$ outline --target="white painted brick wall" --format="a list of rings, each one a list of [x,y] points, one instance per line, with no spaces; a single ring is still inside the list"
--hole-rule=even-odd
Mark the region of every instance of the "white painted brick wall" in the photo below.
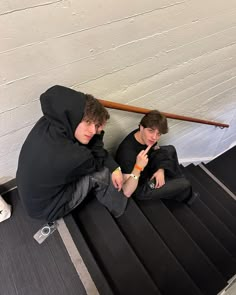
[[[163,136],[162,143],[176,145],[181,162],[209,160],[236,144],[236,85],[236,0],[206,0],[148,0],[144,1],[80,0],[1,0],[0,6],[0,184],[14,177],[20,148],[29,131],[41,115],[40,105],[38,100],[41,93],[54,84],[60,84],[93,94],[99,98],[149,108],[156,108],[162,111],[228,123],[231,128],[222,130],[214,127],[169,119],[170,131],[168,135]],[[108,124],[105,139],[107,148],[114,152],[118,143],[128,132],[137,127],[141,115],[111,110],[111,118]]]

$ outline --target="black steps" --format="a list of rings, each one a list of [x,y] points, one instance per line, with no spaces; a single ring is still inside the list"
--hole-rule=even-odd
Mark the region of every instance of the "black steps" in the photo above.
[[[236,188],[235,173],[236,153],[236,146],[235,146],[223,154],[207,164],[206,165],[207,169],[208,169],[226,186],[236,195]]]
[[[90,199],[84,206],[77,209],[73,212],[73,219],[70,215],[65,219],[74,240],[87,266],[100,294],[105,295],[119,294],[124,295],[128,294],[169,295],[177,294],[186,295],[216,295],[227,286],[227,282],[236,274],[236,205],[233,199],[199,167],[191,165],[183,170],[192,183],[194,190],[200,192],[200,197],[190,206],[169,200],[157,201],[135,201],[131,198],[126,211],[119,219],[114,219],[106,209],[94,198]]]
[[[166,201],[165,204],[175,217],[188,233],[190,236],[201,249],[209,259],[215,266],[226,280],[228,280],[235,274],[236,266],[236,262],[232,256],[222,245],[193,212],[188,206],[171,202]]]
[[[189,175],[192,182],[193,187],[195,187],[200,193],[200,197],[201,199],[210,209],[232,232],[236,237],[236,218],[229,213],[221,204],[217,199],[215,195],[215,192],[210,192],[207,187],[203,185],[199,179],[195,176],[195,172],[196,168],[194,165],[189,165],[186,170],[190,172],[193,175],[187,174]]]
[[[79,210],[77,216],[75,210],[74,215],[79,226],[93,253],[95,258],[98,262],[114,293],[115,294],[127,294],[127,290],[129,290],[129,294],[146,294],[155,295],[161,294],[145,268],[136,255],[131,246],[127,241],[121,232],[113,219],[106,209],[101,205],[100,205],[96,199],[92,199],[88,204],[83,207],[83,210]]]
[[[201,185],[196,179],[189,171],[187,167],[185,174],[190,180],[194,189],[200,192],[200,198],[198,201],[194,202],[192,206],[191,205],[191,210],[200,218],[205,225],[214,235],[219,241],[231,254],[236,259],[236,237],[233,232],[230,228],[230,223],[226,222],[227,218],[224,218],[224,222],[222,219],[222,211],[225,210],[222,206],[220,217],[215,210],[215,206],[219,207],[219,203],[210,196],[209,193],[202,189]],[[227,210],[225,217],[231,216],[235,221],[235,218],[230,215]],[[211,202],[208,201],[211,199]],[[234,224],[231,225],[234,227]]]
[[[235,217],[236,217],[236,201],[222,188],[214,181],[212,181],[212,179],[204,170],[200,168],[200,166],[189,165],[186,169],[189,169],[193,173],[195,177],[208,191],[228,212],[230,214]]]
[[[155,282],[163,295],[166,294],[201,294],[196,286],[180,264],[162,239],[159,234],[150,223],[132,199],[131,198],[127,210],[124,215],[117,219],[117,223],[126,237],[128,241],[132,246],[135,252],[144,265]]]
[[[224,279],[201,250],[191,238],[180,224],[179,224],[171,213],[164,205],[161,201],[150,201],[148,202],[139,202],[139,206],[143,211],[156,230],[161,236],[164,241],[175,256],[198,287],[202,292],[204,294],[208,295],[215,294],[225,286],[226,282]]]

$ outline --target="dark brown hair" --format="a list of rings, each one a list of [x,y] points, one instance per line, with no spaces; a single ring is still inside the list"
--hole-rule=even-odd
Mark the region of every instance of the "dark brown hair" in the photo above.
[[[140,124],[142,126],[145,128],[157,128],[161,134],[166,134],[168,131],[168,125],[166,117],[161,113],[157,110],[153,110],[149,112],[141,119]]]
[[[104,106],[95,98],[91,95],[90,94],[86,94],[86,101],[85,105],[84,112],[83,120],[90,121],[95,123],[99,125],[103,125],[110,117],[109,113],[108,112]]]

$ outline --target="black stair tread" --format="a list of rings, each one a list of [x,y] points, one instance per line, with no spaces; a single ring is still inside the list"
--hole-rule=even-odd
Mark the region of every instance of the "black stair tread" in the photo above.
[[[236,262],[227,250],[223,247],[209,230],[205,226],[194,214],[189,207],[183,204],[177,202],[171,201],[163,201],[167,207],[188,233],[191,237],[204,252],[219,271],[227,281],[236,273]]]
[[[234,235],[232,233],[225,225],[201,200],[202,199],[198,199],[190,207],[193,212],[212,233],[215,237],[230,254],[235,258],[236,258],[236,239]]]
[[[82,232],[104,274],[108,280],[111,287],[115,294],[138,294],[142,295],[145,294],[156,295],[161,294],[156,285],[150,277],[146,270],[126,240],[108,211],[101,205],[100,205],[96,199],[92,199],[89,203],[83,206],[82,210],[79,210],[75,220],[80,226]]]
[[[191,166],[191,169],[194,169],[194,173],[199,181],[200,182],[201,182],[216,199],[228,212],[235,217],[236,217],[236,201],[222,188],[200,167],[199,166],[190,165],[189,167]]]
[[[130,199],[126,212],[119,218],[116,221],[130,244],[131,244],[137,255],[144,265],[153,279],[155,281],[163,295],[182,294],[202,294],[168,248],[155,230],[132,199]]]
[[[235,194],[236,194],[236,188],[235,173],[236,153],[236,146],[235,146],[223,154],[213,160],[207,164],[206,165],[207,169],[209,170]]]
[[[63,218],[69,231],[78,250],[96,286],[98,290],[99,294],[113,295],[114,294],[106,279],[97,262],[94,258],[93,254],[90,249],[84,238],[82,233],[80,229],[80,225],[76,223],[74,217],[73,219],[73,214],[75,214],[75,218],[76,218],[77,212],[75,211]]]
[[[226,286],[226,281],[223,277],[212,264],[205,255],[177,221],[171,213],[159,199],[154,201],[137,201],[138,205],[152,224],[163,240],[190,276],[201,291],[203,293],[207,295],[215,295]]]
[[[195,173],[195,169],[193,165],[191,165],[185,168],[185,174],[192,184],[193,190],[198,191],[200,194],[200,198],[208,207],[228,228],[235,236],[236,238],[236,218],[231,215],[211,194],[208,190],[208,188],[203,186],[203,185],[196,177],[194,173]]]

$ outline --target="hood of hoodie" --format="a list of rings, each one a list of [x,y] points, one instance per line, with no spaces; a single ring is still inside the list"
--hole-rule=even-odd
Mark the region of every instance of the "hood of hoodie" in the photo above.
[[[84,113],[86,98],[85,94],[63,86],[56,85],[50,88],[40,96],[41,107],[45,118],[56,128],[60,130],[66,137],[70,139],[75,140],[74,134],[75,130],[78,125],[82,120]]]

